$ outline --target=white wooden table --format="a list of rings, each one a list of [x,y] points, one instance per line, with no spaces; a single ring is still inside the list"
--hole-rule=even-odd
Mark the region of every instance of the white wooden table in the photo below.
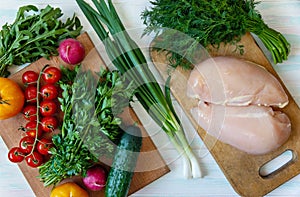
[[[195,136],[194,130],[185,118],[183,121],[187,123],[183,126],[189,131],[189,138],[192,140],[191,145],[198,157],[201,165],[203,167],[204,179],[188,180],[183,179],[181,170],[182,164],[176,153],[175,149],[170,145],[160,148],[168,142],[164,134],[153,133],[152,138],[159,149],[163,157],[170,168],[171,172],[144,188],[131,196],[151,196],[155,197],[162,196],[227,196],[239,196],[232,188],[211,156],[205,149],[199,137]],[[269,25],[283,33],[292,45],[292,49],[289,60],[280,65],[274,66],[298,104],[300,104],[300,4],[300,0],[264,0],[257,6],[265,20]],[[0,137],[0,195],[12,197],[31,197],[35,196],[16,164],[10,163],[7,158],[8,150]],[[42,7],[48,4],[62,8],[64,15],[70,17],[75,12],[82,20],[85,29],[91,36],[95,44],[98,40],[74,0],[28,0],[24,1],[14,0],[2,0],[0,6],[0,27],[7,22],[10,23],[14,20],[18,7],[27,4],[33,4]],[[144,8],[150,5],[149,0],[115,0],[114,2],[123,21],[128,29],[137,29],[140,33],[143,28],[142,20],[140,19],[140,15]],[[271,192],[266,196],[300,196],[300,174],[283,185]],[[157,130],[143,110],[136,103],[135,108],[137,113],[150,133]]]

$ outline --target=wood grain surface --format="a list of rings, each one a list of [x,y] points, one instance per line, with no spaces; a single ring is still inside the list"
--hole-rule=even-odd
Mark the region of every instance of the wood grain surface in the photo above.
[[[300,173],[300,162],[298,156],[300,152],[300,146],[299,142],[300,134],[300,119],[299,115],[300,111],[294,100],[286,88],[285,89],[289,97],[289,104],[281,110],[288,115],[292,124],[292,130],[290,138],[285,144],[275,151],[268,154],[254,156],[238,150],[229,145],[222,143],[215,138],[209,135],[200,127],[197,124],[191,116],[190,109],[197,104],[196,100],[187,97],[185,93],[186,91],[186,84],[190,71],[184,70],[177,68],[172,74],[171,89],[174,96],[182,107],[205,144],[220,167],[227,179],[238,194],[245,196],[262,196],[270,192],[293,177]],[[267,59],[250,34],[246,34],[242,39],[240,44],[244,45],[245,52],[242,56],[238,53],[233,53],[234,49],[232,46],[221,46],[219,50],[211,49],[210,54],[212,56],[233,56],[255,62],[263,66],[279,80],[284,87],[284,85],[270,63]],[[259,172],[260,169],[264,164],[288,150],[293,151],[293,159],[281,168],[267,176],[261,176]],[[163,78],[166,79],[167,76],[168,62],[166,53],[153,51],[149,52],[153,62]]]
[[[140,155],[138,161],[135,174],[134,174],[129,193],[133,193],[144,187],[165,174],[169,172],[169,170],[161,156],[136,115],[131,108],[126,108],[120,116],[122,117],[125,124],[129,125],[135,123],[137,123],[142,130],[143,134],[143,143]],[[20,126],[25,124],[25,121],[20,113],[15,117],[5,120],[0,121],[0,133],[3,140],[9,149],[15,146],[17,146],[23,134],[18,129]],[[94,45],[86,32],[78,37],[78,40],[82,42],[85,48],[87,56],[86,57],[82,64],[86,67],[95,71],[99,70],[101,66],[105,66],[99,53],[95,50]],[[24,161],[18,165],[30,185],[36,196],[41,197],[49,197],[51,189],[51,187],[45,188],[38,178],[38,170],[28,167]],[[28,70],[40,71],[43,66],[47,64],[58,67],[64,64],[58,57],[54,57],[49,60],[41,59],[33,63],[24,69],[12,75],[11,78],[21,85],[21,77],[24,72]],[[72,181],[76,182],[83,187],[83,185],[80,177],[74,177],[63,182]],[[104,191],[98,192],[90,192],[90,197],[95,197],[104,196]]]

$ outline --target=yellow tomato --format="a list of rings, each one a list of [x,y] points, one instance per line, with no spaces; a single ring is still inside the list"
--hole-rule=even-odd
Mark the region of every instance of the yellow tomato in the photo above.
[[[88,192],[79,186],[75,183],[71,182],[67,182],[67,183],[62,184],[54,188],[51,193],[50,197],[89,197],[89,196]]]
[[[24,94],[23,92],[17,83],[10,79],[0,77],[0,120],[10,118],[18,114],[22,110],[25,100]]]

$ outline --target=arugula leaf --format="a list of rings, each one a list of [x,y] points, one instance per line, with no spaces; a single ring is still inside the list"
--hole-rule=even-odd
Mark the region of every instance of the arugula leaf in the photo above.
[[[58,55],[57,48],[61,40],[70,37],[74,38],[80,34],[82,27],[79,19],[74,14],[72,18],[67,18],[65,23],[59,20],[63,14],[60,8],[54,8],[48,5],[43,9],[40,10],[36,7],[32,5],[27,5],[19,8],[15,21],[11,24],[6,24],[2,26],[2,30],[0,32],[0,76],[5,77],[9,75],[8,68],[12,65],[20,65],[33,62],[42,57],[49,59],[50,55]]]

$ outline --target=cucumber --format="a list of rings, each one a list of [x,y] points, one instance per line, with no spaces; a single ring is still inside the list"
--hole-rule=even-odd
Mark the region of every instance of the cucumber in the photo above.
[[[123,197],[127,196],[132,178],[135,169],[138,156],[141,148],[142,142],[142,138],[141,131],[138,127],[134,126],[129,126],[125,131],[121,138],[116,151],[111,168],[108,175],[105,190],[105,197]]]

